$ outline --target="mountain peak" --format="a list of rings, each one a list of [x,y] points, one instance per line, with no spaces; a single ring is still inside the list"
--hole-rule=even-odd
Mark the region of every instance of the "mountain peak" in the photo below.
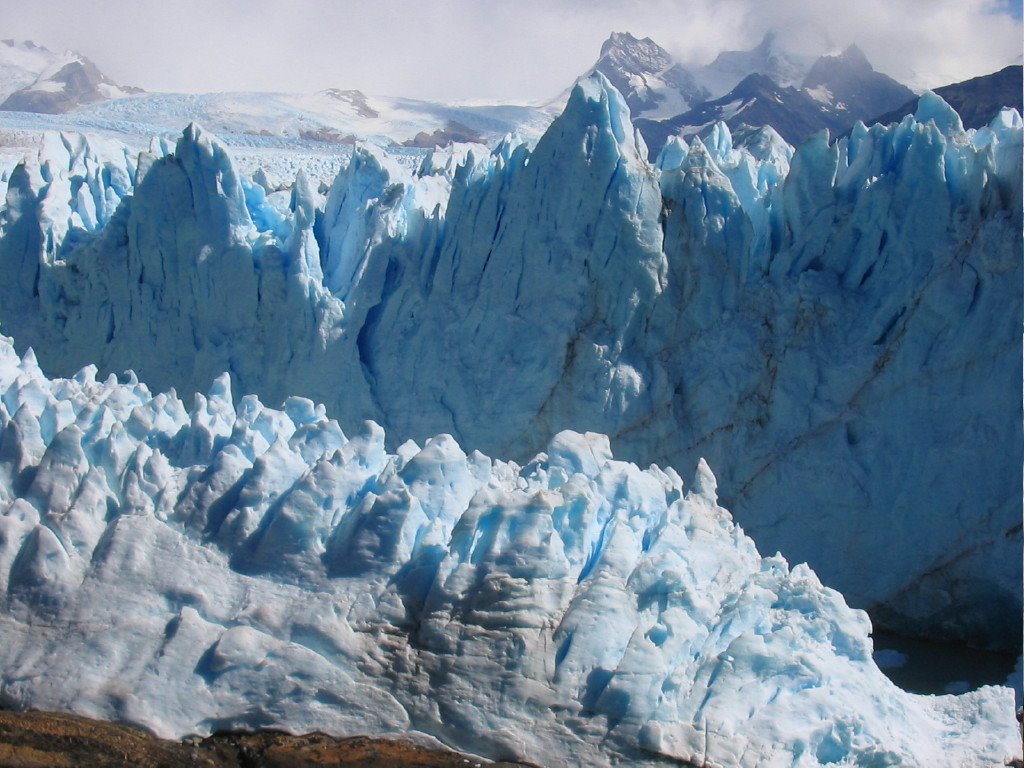
[[[622,95],[634,116],[644,113],[666,116],[678,113],[707,95],[696,83],[691,73],[678,64],[667,51],[648,37],[640,39],[628,32],[613,32],[602,45],[600,57],[588,73],[601,72]]]
[[[838,58],[848,61],[858,63],[862,63],[870,67],[871,65],[863,51],[855,44],[851,44],[840,54]]]
[[[67,52],[61,54],[53,52],[31,41],[22,41],[11,39],[5,39],[0,42],[0,102],[13,93],[32,84],[45,72],[53,72],[69,62],[77,59],[77,55]]]
[[[607,60],[621,67],[625,67],[637,73],[656,73],[671,66],[674,62],[670,54],[663,48],[649,38],[640,39],[628,32],[613,32],[602,45],[598,67],[602,61]]]
[[[813,65],[804,80],[803,87],[818,101],[843,111],[857,119],[866,120],[895,108],[913,98],[913,94],[909,89],[886,75],[875,70],[861,49],[855,45],[850,45],[842,53],[822,56]]]
[[[612,32],[602,45],[600,55],[603,56],[614,50],[620,50],[634,48],[640,45],[645,44],[657,47],[650,38],[639,39],[629,32]]]
[[[801,54],[793,53],[781,45],[778,34],[773,30],[768,30],[755,48],[747,50],[724,50],[709,64],[705,66],[697,73],[698,81],[716,98],[730,91],[749,75],[755,73],[766,75],[782,86],[794,86],[799,84],[810,68],[813,60]]]
[[[838,80],[844,81],[866,77],[877,74],[869,61],[862,51],[855,45],[851,45],[840,53],[826,54],[821,56],[816,60],[804,79],[803,86],[807,88],[814,88],[824,84],[831,87]]]
[[[772,93],[780,91],[782,87],[777,82],[767,75],[759,72],[755,72],[742,79],[733,90],[732,93],[736,94],[741,93]]]

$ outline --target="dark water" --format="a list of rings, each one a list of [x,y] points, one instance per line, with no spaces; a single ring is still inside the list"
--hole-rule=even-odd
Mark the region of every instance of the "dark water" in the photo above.
[[[1005,685],[1016,664],[1017,655],[1000,652],[983,651],[959,645],[944,644],[908,638],[876,630],[873,634],[876,660],[883,671],[892,681],[905,690],[915,693],[926,694],[959,693],[989,684]],[[896,656],[893,651],[902,655],[903,665],[889,666]]]

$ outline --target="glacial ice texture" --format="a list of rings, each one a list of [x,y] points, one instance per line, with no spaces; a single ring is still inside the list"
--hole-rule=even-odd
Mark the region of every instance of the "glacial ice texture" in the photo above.
[[[794,151],[768,128],[735,140],[724,126],[690,145],[674,139],[652,167],[620,95],[599,75],[578,84],[566,108],[532,150],[507,141],[493,151],[431,156],[412,174],[372,147],[360,148],[324,198],[302,177],[289,196],[239,176],[223,147],[192,125],[179,140],[129,163],[68,137],[13,174],[1,218],[0,261],[7,277],[0,289],[0,320],[20,345],[35,347],[45,371],[65,375],[93,362],[105,373],[133,369],[153,388],[203,392],[222,371],[230,371],[236,395],[253,391],[270,403],[298,393],[321,403],[344,424],[373,418],[400,440],[450,433],[466,448],[525,461],[563,428],[609,434],[618,455],[645,465],[693,466],[702,455],[718,470],[722,498],[763,549],[810,563],[824,580],[892,629],[1018,649],[1021,641],[1021,262],[1021,118],[1006,110],[987,128],[965,132],[955,112],[932,94],[900,125],[863,127],[831,145],[821,134]]]
[[[19,358],[8,339],[0,339],[0,700],[9,705],[51,708],[139,723],[167,737],[238,727],[272,727],[339,734],[415,734],[492,758],[542,759],[547,766],[661,765],[660,758],[719,766],[998,766],[1021,754],[1011,689],[987,687],[961,696],[917,697],[894,686],[873,663],[870,623],[803,564],[792,568],[779,556],[764,558],[717,500],[716,479],[702,460],[688,484],[673,471],[615,461],[605,436],[562,431],[525,467],[466,452],[447,434],[386,452],[383,430],[369,421],[347,436],[312,400],[292,397],[275,411],[249,395],[234,403],[226,375],[188,410],[173,392],[154,395],[134,378],[97,380],[95,366],[65,380],[45,378],[31,353]]]

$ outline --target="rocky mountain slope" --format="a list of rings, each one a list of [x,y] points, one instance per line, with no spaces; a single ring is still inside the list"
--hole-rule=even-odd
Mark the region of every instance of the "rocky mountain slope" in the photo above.
[[[758,74],[766,77],[782,88],[799,87],[814,63],[816,57],[803,54],[796,54],[786,49],[776,32],[768,31],[757,46],[748,50],[729,50],[721,52],[714,60],[697,71],[696,78],[705,88],[712,99],[722,97],[751,75]]]
[[[846,121],[850,127],[856,120],[867,121],[869,116],[880,114],[894,104],[900,104],[913,97],[913,91],[883,73],[875,71],[863,52],[853,44],[838,55],[820,57],[808,72],[801,85],[804,90],[818,101],[845,115]],[[995,111],[989,119],[995,116]]]
[[[765,75],[751,74],[726,95],[703,103],[685,113],[663,120],[638,120],[637,125],[648,145],[650,156],[654,160],[671,136],[691,137],[708,134],[718,122],[723,122],[733,130],[740,131],[746,128],[769,126],[788,142],[797,145],[821,129],[847,125],[846,115],[819,101],[802,89],[780,86]]]
[[[957,111],[967,128],[979,128],[987,124],[1005,107],[1011,107],[1021,111],[1024,107],[1024,68],[1020,65],[1011,65],[997,72],[935,89],[935,93],[941,97]],[[897,122],[917,110],[918,98],[913,98],[897,109],[878,115],[872,122],[890,123]]]
[[[671,55],[649,38],[639,39],[628,33],[612,33],[602,46],[599,59],[583,78],[599,71],[621,93],[634,116],[644,115],[652,118],[677,114],[690,106],[705,101],[709,94],[707,90],[698,84],[693,74],[673,59]]]
[[[74,52],[55,54],[33,42],[0,41],[0,77],[6,98],[0,101],[0,110],[57,114],[65,113],[82,106],[119,98],[143,92],[137,88],[120,86],[102,73],[92,61]]]
[[[11,93],[31,85],[44,71],[56,71],[77,58],[72,52],[56,53],[31,41],[0,40],[0,101],[5,100]]]
[[[804,70],[792,64],[782,65],[785,59],[769,56],[763,42],[760,55],[739,58],[733,62],[732,72],[742,64],[752,71],[723,96],[696,105],[686,112],[661,120],[643,119],[636,121],[654,157],[670,136],[705,136],[717,122],[724,122],[733,130],[770,126],[789,142],[797,146],[818,131],[826,129],[836,136],[848,131],[857,120],[866,121],[894,105],[904,103],[914,95],[909,89],[883,74],[875,71],[861,51],[853,45],[840,54],[820,56],[796,85],[785,85]]]

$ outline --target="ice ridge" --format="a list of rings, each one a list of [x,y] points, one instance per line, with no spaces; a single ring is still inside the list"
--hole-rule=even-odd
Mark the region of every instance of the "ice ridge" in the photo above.
[[[794,151],[770,129],[734,135],[722,124],[704,141],[670,142],[652,167],[620,94],[598,73],[575,86],[566,109],[532,150],[509,140],[489,154],[436,155],[411,173],[371,146],[358,149],[325,196],[298,182],[290,205],[234,172],[228,155],[205,133],[190,127],[171,154],[139,159],[135,185],[102,227],[60,240],[73,206],[25,166],[0,217],[0,262],[11,277],[0,289],[1,319],[20,345],[34,345],[45,370],[67,374],[93,362],[103,371],[135,370],[151,387],[203,392],[220,372],[229,371],[236,395],[251,391],[274,403],[296,393],[326,404],[330,415],[350,424],[372,418],[403,439],[448,433],[469,448],[525,460],[562,428],[608,433],[618,454],[639,462],[691,466],[703,455],[718,469],[721,496],[763,548],[812,564],[823,579],[891,628],[1010,648],[1019,646],[1021,431],[1019,325],[1021,310],[1021,119],[1008,109],[984,129],[965,131],[939,97],[923,97],[918,113],[893,126],[858,126],[835,143],[821,133]]]
[[[870,623],[803,565],[790,568],[780,556],[764,558],[717,501],[715,478],[703,460],[687,485],[673,470],[617,462],[604,435],[561,432],[525,467],[466,452],[446,434],[387,453],[382,428],[367,422],[348,435],[308,398],[291,397],[276,411],[250,395],[234,402],[226,375],[187,409],[173,392],[154,395],[135,378],[98,380],[93,366],[68,379],[46,379],[31,353],[19,359],[9,339],[0,337],[0,671],[0,699],[9,706],[54,708],[137,723],[170,737],[227,728],[268,727],[339,734],[417,734],[490,758],[544,759],[547,765],[659,764],[664,758],[721,766],[918,765],[1001,765],[1021,752],[1011,690],[991,687],[958,696],[924,697],[905,693],[888,681],[871,660]]]

